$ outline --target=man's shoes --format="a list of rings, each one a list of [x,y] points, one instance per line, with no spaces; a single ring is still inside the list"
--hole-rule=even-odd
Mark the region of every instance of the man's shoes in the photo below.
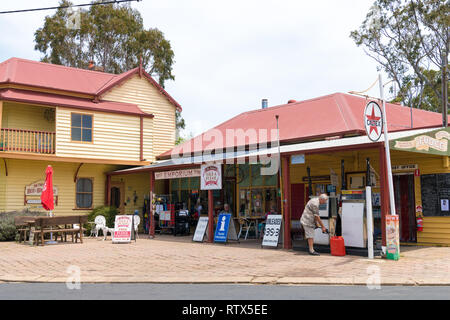
[[[309,252],[310,255],[319,256],[321,255],[317,252],[315,251],[311,252]]]

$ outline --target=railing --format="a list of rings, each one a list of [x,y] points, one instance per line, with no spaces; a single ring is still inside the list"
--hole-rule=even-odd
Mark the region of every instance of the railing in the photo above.
[[[55,132],[34,131],[19,129],[2,128],[0,136],[0,151],[19,152],[47,154],[55,154]]]

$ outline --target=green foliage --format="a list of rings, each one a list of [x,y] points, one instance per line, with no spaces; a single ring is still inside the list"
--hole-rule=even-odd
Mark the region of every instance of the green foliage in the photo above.
[[[380,69],[384,70],[393,81],[399,89],[396,100],[415,107],[421,107],[435,111],[441,111],[443,98],[442,89],[442,74],[448,64],[450,15],[447,0],[376,0],[359,29],[351,32],[350,36],[358,46],[362,46],[366,54],[379,63]]]
[[[95,218],[99,215],[101,215],[105,217],[106,221],[106,226],[112,228],[114,227],[115,220],[115,216],[119,213],[117,208],[113,206],[100,206],[95,208],[89,213],[88,217],[88,221],[90,221],[94,222]],[[84,227],[86,227],[87,234],[90,234],[91,229],[93,226],[92,224],[88,224]]]
[[[95,65],[103,67],[104,72],[121,73],[139,66],[141,56],[143,66],[148,73],[158,78],[159,83],[163,86],[166,80],[175,80],[172,71],[172,65],[174,61],[174,54],[169,41],[165,39],[163,33],[156,28],[144,29],[143,20],[139,12],[131,7],[118,4],[93,5],[87,10],[80,9],[79,14],[80,19],[71,24],[74,16],[73,11],[63,8],[58,9],[53,16],[46,16],[44,26],[35,31],[35,49],[44,54],[42,61],[57,64],[86,69],[90,60],[94,61]],[[62,0],[59,5],[64,6],[71,5],[70,1]]]
[[[18,211],[4,212],[0,213],[0,241],[10,241],[17,240],[17,230],[14,223],[14,217],[21,216],[46,216],[46,213],[37,211],[32,211],[25,209],[26,210]]]

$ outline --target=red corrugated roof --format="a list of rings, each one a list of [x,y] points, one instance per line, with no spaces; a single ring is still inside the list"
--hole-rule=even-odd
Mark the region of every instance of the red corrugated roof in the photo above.
[[[277,129],[275,115],[279,115],[280,141],[284,143],[349,134],[366,135],[363,120],[364,109],[368,101],[364,98],[342,93],[336,93],[313,99],[245,112],[186,142],[158,156],[158,160],[169,158],[172,152],[187,151],[196,152],[207,150],[230,148],[249,144],[249,138],[243,143],[237,139],[226,139],[227,129],[241,130],[245,132],[252,128],[257,132],[261,129],[267,130],[267,135],[257,135],[257,143],[271,142],[270,129]],[[410,129],[410,108],[388,103],[386,103],[388,131],[396,131]],[[413,128],[421,128],[442,125],[442,114],[413,108]],[[211,139],[215,132],[220,133],[224,139]],[[198,143],[201,139],[203,143]]]
[[[0,64],[0,83],[6,83],[36,87],[41,88],[85,94],[95,96],[99,96],[113,87],[121,83],[126,79],[139,72],[139,67],[118,75],[109,73],[81,69],[52,64],[17,58],[10,58]],[[145,76],[154,87],[162,94],[177,108],[181,111],[181,106],[148,74],[144,72]]]
[[[4,101],[8,101],[55,106],[89,110],[96,111],[125,114],[138,116],[153,117],[153,115],[145,113],[136,105],[127,103],[106,101],[102,101],[95,103],[88,99],[79,98],[45,93],[22,90],[14,89],[2,89],[0,92],[0,99]]]

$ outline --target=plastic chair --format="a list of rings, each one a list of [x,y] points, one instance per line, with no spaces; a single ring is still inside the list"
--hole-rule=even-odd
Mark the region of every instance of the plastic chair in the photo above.
[[[134,227],[136,239],[139,238],[138,235],[138,227],[140,223],[140,216],[138,215],[134,215]]]
[[[95,225],[91,231],[91,236],[95,235],[95,237],[98,237],[98,231],[100,230],[104,231],[103,232],[105,236],[105,232],[104,230],[106,227],[106,220],[104,216],[100,215],[97,215],[94,221],[95,223]]]

